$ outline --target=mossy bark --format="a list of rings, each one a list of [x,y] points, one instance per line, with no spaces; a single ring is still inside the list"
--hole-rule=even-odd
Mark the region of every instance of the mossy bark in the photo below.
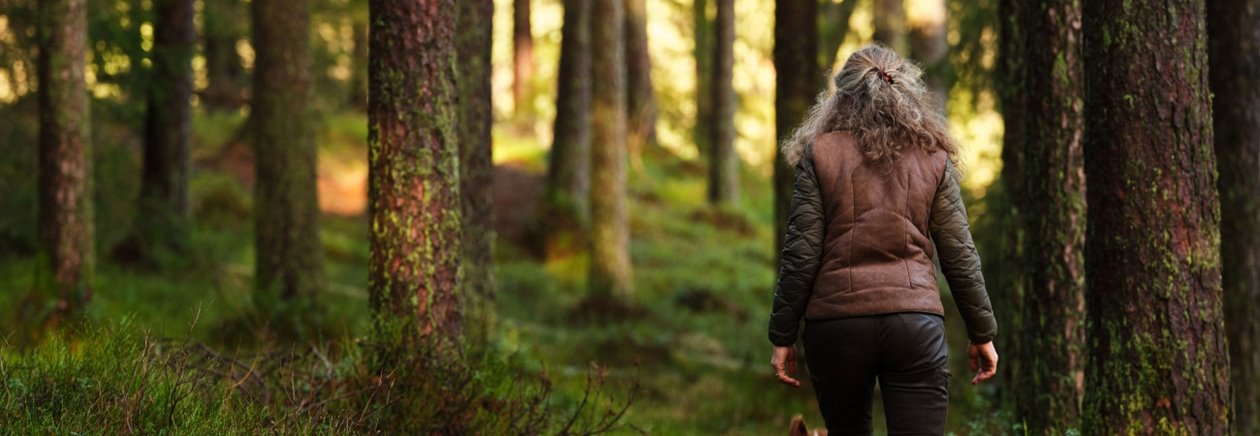
[[[1086,124],[1085,161],[1089,203],[1086,257],[1088,324],[1088,364],[1082,420],[1085,434],[1149,433],[1222,434],[1229,432],[1230,383],[1222,304],[1219,219],[1208,74],[1204,5],[1202,0],[1168,0],[1157,2],[1104,0],[1083,2],[1084,64],[1090,67],[1086,79]]]
[[[626,24],[625,31],[627,71],[627,124],[628,128],[627,147],[632,160],[641,166],[641,155],[646,148],[653,147],[656,143],[656,106],[651,76],[651,60],[648,41],[646,0],[624,0]]]
[[[1234,434],[1260,434],[1260,0],[1221,0],[1207,3],[1210,58],[1210,79],[1213,95],[1213,110],[1219,191],[1221,198],[1222,269],[1226,327],[1229,341],[1232,385],[1234,390]]]
[[[717,205],[728,205],[737,203],[740,197],[739,182],[740,161],[735,149],[735,136],[734,117],[736,110],[735,94],[733,88],[733,49],[735,37],[735,23],[734,0],[717,0],[717,12],[714,24],[713,70],[710,83],[711,113],[712,118],[709,123],[709,172],[708,199],[710,203]]]
[[[873,21],[874,32],[873,37],[874,41],[882,44],[904,56],[909,55],[909,49],[907,37],[907,27],[903,0],[874,0]]]
[[[924,80],[939,111],[945,115],[950,84],[949,45],[947,37],[947,5],[945,0],[918,0],[911,3],[914,13],[907,18],[909,55],[924,69]]]
[[[534,63],[533,58],[533,44],[531,20],[531,0],[513,0],[513,51],[514,71],[512,90],[516,115],[521,116],[529,113],[531,104],[528,100],[530,92],[530,85],[533,78]]]
[[[455,0],[371,0],[369,4],[371,20],[369,78],[369,191],[371,231],[369,273],[369,290],[377,335],[401,334],[401,338],[383,337],[387,341],[413,342],[436,335],[453,339],[461,334],[461,307],[460,274],[463,239],[460,200],[460,162],[456,80],[457,73],[455,35],[457,11]]]
[[[239,0],[205,0],[202,15],[202,39],[205,61],[206,87],[201,93],[201,102],[208,107],[235,109],[245,104],[248,85],[248,73],[244,68],[237,50],[238,41],[247,37],[249,21],[244,3]]]
[[[56,299],[53,321],[80,313],[91,296],[91,283],[95,259],[91,178],[90,108],[85,79],[85,51],[87,40],[87,6],[85,0],[46,0],[39,2],[38,29],[40,53],[38,61],[39,137],[39,197],[38,218],[42,257],[46,258]]]
[[[492,252],[494,240],[494,231],[492,223],[492,154],[491,47],[493,0],[460,0],[457,49],[463,56],[461,62],[457,63],[458,103],[458,115],[461,213],[463,220],[463,257],[462,262],[465,292],[468,297],[468,336],[485,344],[494,326],[492,268]]]
[[[625,102],[624,20],[622,0],[594,0],[591,13],[592,57],[592,75],[600,79],[593,81],[592,116],[592,188],[591,195],[592,217],[590,276],[591,291],[595,295],[627,298],[632,294],[633,288],[629,250],[629,227],[627,209],[626,127]]]
[[[794,128],[803,121],[805,114],[814,102],[817,94],[822,88],[823,68],[819,64],[819,37],[818,2],[814,0],[783,0],[776,3],[774,37],[773,60],[776,71],[775,119],[776,137],[781,139],[789,137]],[[777,263],[787,228],[788,206],[791,200],[794,169],[788,165],[775,143],[775,165],[773,173],[775,218],[775,249]],[[829,49],[833,52],[838,48],[833,46]]]
[[[557,259],[586,249],[590,218],[591,112],[591,44],[590,12],[591,4],[589,0],[566,0],[564,4],[564,18],[557,88],[556,117],[554,121],[553,138],[545,187],[542,227],[544,251],[548,259]]]
[[[192,57],[196,48],[193,0],[158,0],[154,2],[155,12],[152,79],[148,90],[143,153],[143,171],[139,200],[139,207],[134,232],[141,256],[152,257],[164,252],[174,254],[182,253],[187,249],[189,202],[190,148],[192,77]]]
[[[1024,47],[1024,134],[1023,189],[1025,249],[1025,286],[1018,343],[1022,360],[1013,362],[1020,367],[1016,393],[1017,417],[1033,432],[1061,433],[1078,426],[1080,403],[1084,388],[1085,328],[1085,276],[1084,253],[1086,222],[1083,156],[1084,112],[1084,71],[1081,57],[1080,0],[1050,0],[1026,6],[1024,22],[1028,39]]]
[[[251,4],[254,30],[255,64],[251,121],[254,128],[253,144],[256,158],[255,214],[255,304],[264,315],[294,320],[309,315],[316,296],[323,284],[322,253],[318,223],[319,212],[316,188],[316,155],[310,94],[309,3],[305,0],[253,0]]]

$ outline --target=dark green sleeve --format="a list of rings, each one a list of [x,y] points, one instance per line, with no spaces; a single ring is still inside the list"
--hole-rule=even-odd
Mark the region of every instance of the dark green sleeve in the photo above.
[[[823,214],[819,186],[813,163],[812,147],[807,147],[805,154],[797,164],[792,199],[790,203],[788,224],[781,255],[780,267],[769,324],[769,339],[775,346],[790,346],[796,341],[800,323],[813,288],[814,280],[820,265],[824,233]]]
[[[952,163],[947,161],[944,175],[935,195],[931,213],[930,232],[937,249],[942,270],[966,325],[971,343],[982,344],[990,341],[997,335],[997,327],[981,270],[981,262],[970,232],[965,208],[958,183],[958,176]]]

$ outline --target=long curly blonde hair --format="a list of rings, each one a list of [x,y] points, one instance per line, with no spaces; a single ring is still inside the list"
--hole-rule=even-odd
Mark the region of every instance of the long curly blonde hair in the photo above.
[[[945,150],[950,158],[956,160],[958,149],[957,143],[949,134],[946,122],[921,78],[922,70],[912,62],[902,58],[892,50],[880,45],[868,45],[853,53],[833,78],[832,88],[822,92],[802,123],[782,144],[781,148],[787,163],[794,165],[800,160],[807,146],[822,134],[845,129],[853,136],[865,157],[875,162],[890,162],[896,159],[906,147],[917,147],[928,151]]]

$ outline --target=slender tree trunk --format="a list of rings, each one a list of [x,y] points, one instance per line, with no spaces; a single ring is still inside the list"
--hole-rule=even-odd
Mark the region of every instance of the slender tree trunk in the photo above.
[[[1208,23],[1211,79],[1219,190],[1221,198],[1221,245],[1226,327],[1229,341],[1232,385],[1234,390],[1234,433],[1239,435],[1260,434],[1260,0],[1223,0],[1208,2]]]
[[[1085,166],[1088,182],[1087,304],[1090,308],[1087,383],[1083,417],[1085,434],[1155,433],[1224,434],[1229,431],[1230,384],[1221,291],[1220,210],[1217,198],[1203,0],[1132,2],[1122,0],[1083,2],[1086,78],[1086,125]]]
[[[532,80],[534,68],[533,57],[533,44],[531,24],[531,0],[513,0],[513,24],[514,80],[512,90],[516,114],[521,114],[529,111],[530,104],[527,100],[530,93],[530,84]]]
[[[787,138],[803,120],[808,109],[814,104],[816,96],[821,89],[823,75],[818,62],[819,45],[818,4],[817,0],[781,0],[776,3],[775,14],[773,61],[776,69],[775,124],[777,138]],[[787,227],[787,217],[795,171],[786,162],[781,152],[776,150],[773,180],[775,199],[775,241],[776,265]],[[831,56],[835,56],[834,52],[837,47],[833,46]],[[847,0],[846,3],[855,3],[855,0]]]
[[[154,45],[152,51],[153,73],[148,95],[145,131],[143,173],[135,232],[141,255],[147,257],[159,252],[179,253],[186,249],[190,160],[189,136],[191,127],[192,57],[196,47],[196,36],[193,21],[194,9],[193,0],[156,0],[155,5]]]
[[[696,112],[694,120],[692,136],[700,155],[709,155],[711,145],[708,138],[711,130],[710,123],[712,118],[711,97],[711,88],[707,85],[712,82],[712,63],[714,42],[712,36],[713,20],[709,11],[710,0],[694,0],[693,7],[693,33],[694,47],[693,51],[696,70],[696,85],[695,92]]]
[[[91,297],[91,283],[95,257],[91,177],[90,109],[85,80],[85,49],[87,37],[87,6],[85,0],[45,0],[39,2],[38,25],[40,53],[38,61],[39,135],[39,232],[43,255],[47,258],[57,299],[53,321],[78,314]]]
[[[625,101],[624,20],[621,0],[594,0],[591,25],[592,76],[600,79],[593,82],[592,123],[592,220],[591,285],[593,294],[627,298],[632,294],[633,288],[629,250],[629,231],[627,211],[625,134],[626,130]]]
[[[734,117],[736,110],[735,94],[732,86],[733,76],[733,49],[735,34],[734,0],[717,0],[717,17],[715,21],[715,42],[713,54],[713,70],[710,93],[712,100],[712,120],[709,124],[710,159],[709,164],[710,174],[708,197],[710,203],[720,205],[737,203],[739,199],[739,158],[734,147],[735,138]]]
[[[201,101],[209,107],[234,109],[240,107],[247,101],[244,94],[247,83],[247,76],[236,47],[238,41],[246,36],[248,22],[244,4],[238,0],[212,0],[203,2],[203,41],[207,84],[202,93]]]
[[[554,137],[550,155],[545,188],[544,221],[544,250],[548,259],[557,259],[578,251],[585,251],[590,220],[591,110],[591,55],[590,0],[566,0],[564,4],[564,18],[557,89],[556,117],[554,121]]]
[[[646,0],[624,0],[626,19],[625,28],[627,71],[627,125],[628,129],[627,148],[636,167],[642,167],[641,155],[645,148],[654,146],[656,141],[655,127],[656,119],[655,99],[651,76],[651,62],[648,39]]]
[[[457,80],[459,91],[458,118],[461,212],[463,219],[463,274],[466,294],[469,298],[469,335],[486,344],[493,325],[492,249],[494,238],[492,222],[492,173],[493,169],[491,133],[492,121],[491,80],[491,44],[493,9],[493,0],[460,0],[459,11],[457,50],[463,56],[457,64]]]
[[[458,132],[456,125],[456,55],[455,34],[457,13],[455,0],[371,0],[369,130],[369,148],[371,223],[370,295],[379,334],[398,334],[404,344],[435,333],[456,338],[461,334],[461,312],[459,284],[462,250]]]
[[[844,41],[850,29],[849,21],[858,4],[859,0],[843,0],[839,2],[826,1],[819,5],[816,22],[813,27],[818,34],[817,42],[819,53],[818,65],[821,70],[819,76],[829,80],[830,74],[837,61],[839,47]],[[782,29],[788,32],[799,27]],[[781,137],[789,132],[780,130]],[[811,31],[805,28],[805,32]],[[788,33],[785,37],[791,37]]]
[[[352,74],[349,85],[350,91],[348,98],[351,106],[356,109],[365,110],[367,106],[368,94],[368,75],[367,71],[368,55],[368,32],[369,24],[365,19],[362,23],[356,19],[352,25],[353,48],[352,53]]]
[[[251,116],[254,128],[254,145],[256,160],[255,212],[256,286],[255,301],[263,314],[305,316],[322,284],[322,251],[318,223],[319,212],[316,189],[316,155],[310,97],[309,5],[306,0],[253,0],[251,4],[256,55]]]
[[[1083,154],[1084,71],[1081,57],[1080,0],[1049,0],[1025,9],[1028,41],[1024,48],[1026,109],[1024,178],[1027,209],[1025,229],[1027,283],[1021,317],[1025,322],[1019,341],[1024,349],[1021,372],[1025,376],[1016,392],[1017,414],[1032,431],[1058,433],[1078,427],[1080,400],[1084,390],[1085,326],[1085,289],[1084,252],[1086,223]]]
[[[874,31],[873,40],[894,50],[904,56],[909,54],[909,50],[907,38],[907,26],[903,0],[874,0],[873,23]]]
[[[924,79],[934,99],[938,109],[942,114],[946,113],[950,81],[948,55],[949,46],[947,38],[947,6],[945,0],[911,0],[907,18],[908,36],[910,55],[924,70]]]

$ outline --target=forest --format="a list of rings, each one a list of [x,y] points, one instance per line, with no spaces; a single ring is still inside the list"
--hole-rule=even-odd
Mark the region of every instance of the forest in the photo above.
[[[972,385],[967,335],[945,278],[938,276],[949,348],[949,432],[953,434],[1260,434],[1260,0],[347,0],[0,0],[0,434],[783,434],[795,417],[813,428],[824,425],[803,362],[802,388],[783,387],[774,376],[766,333],[795,174],[779,150],[852,52],[879,43],[916,63],[960,145],[961,191],[1000,330],[994,341],[1002,361],[993,381]],[[875,433],[887,433],[879,400],[875,402]]]

